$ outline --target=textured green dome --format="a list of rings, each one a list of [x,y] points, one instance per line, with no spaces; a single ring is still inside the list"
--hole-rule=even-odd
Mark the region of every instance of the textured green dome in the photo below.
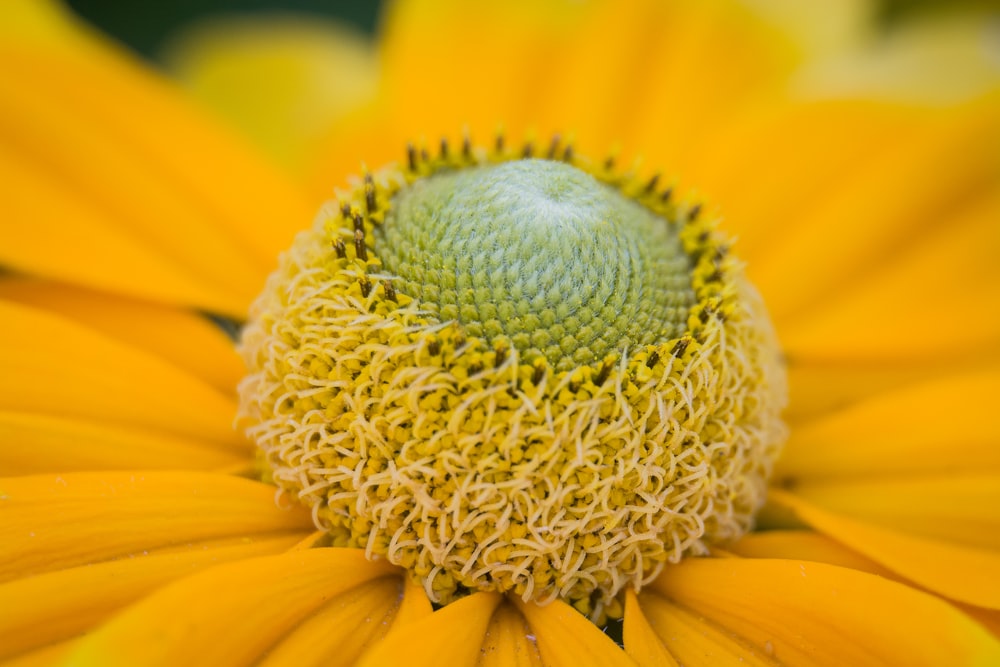
[[[596,362],[607,354],[674,338],[684,333],[689,308],[696,302],[690,279],[691,265],[678,237],[679,228],[586,173],[565,163],[531,159],[440,173],[418,181],[396,195],[384,224],[375,228],[376,246],[386,271],[399,277],[398,289],[415,298],[439,320],[458,320],[470,334],[492,341],[507,336],[526,361],[543,355],[558,371]]]

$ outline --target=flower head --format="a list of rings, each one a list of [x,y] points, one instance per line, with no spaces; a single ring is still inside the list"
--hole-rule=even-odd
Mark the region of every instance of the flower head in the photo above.
[[[784,385],[775,338],[762,307],[724,243],[695,206],[677,205],[653,183],[638,184],[606,167],[592,168],[566,151],[567,161],[523,159],[523,152],[465,150],[453,158],[444,146],[440,156],[369,176],[298,238],[253,309],[242,347],[252,373],[242,386],[244,416],[278,486],[307,503],[335,546],[357,547],[411,571],[435,603],[447,603],[474,590],[508,592],[539,604],[561,598],[596,619],[622,615],[617,594],[627,585],[638,590],[669,562],[746,533],[765,496],[766,480],[781,441]]]

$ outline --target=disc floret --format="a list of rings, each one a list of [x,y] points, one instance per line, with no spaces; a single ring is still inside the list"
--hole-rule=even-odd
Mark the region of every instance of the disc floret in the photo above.
[[[669,192],[584,161],[554,142],[550,160],[526,159],[523,151],[476,151],[466,142],[460,151],[443,150],[434,158],[410,148],[406,166],[369,175],[300,235],[255,305],[242,345],[251,373],[241,387],[242,414],[279,487],[308,504],[335,545],[358,547],[408,569],[440,605],[474,590],[497,590],[541,603],[562,598],[595,619],[621,613],[616,595],[626,584],[639,588],[668,563],[744,533],[764,498],[766,480],[782,434],[783,379],[776,344],[762,306],[718,233],[697,207],[674,203]]]

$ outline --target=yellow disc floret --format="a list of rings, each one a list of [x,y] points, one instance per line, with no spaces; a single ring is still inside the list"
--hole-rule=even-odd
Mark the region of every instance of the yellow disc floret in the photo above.
[[[777,346],[764,309],[710,221],[656,189],[562,152],[562,160],[539,160],[503,151],[479,152],[465,149],[431,158],[411,150],[408,166],[369,175],[298,237],[255,305],[241,345],[251,373],[241,386],[242,416],[278,487],[309,505],[334,545],[358,547],[407,569],[441,605],[474,590],[499,590],[541,603],[562,598],[595,619],[621,614],[616,595],[626,584],[639,588],[668,563],[744,533],[763,501],[767,476],[783,436],[784,381]]]

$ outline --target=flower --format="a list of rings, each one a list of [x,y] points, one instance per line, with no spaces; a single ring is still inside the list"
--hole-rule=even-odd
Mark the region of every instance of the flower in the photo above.
[[[230,341],[197,310],[240,319],[294,230],[311,217],[310,197],[201,116],[159,80],[40,3],[8,3],[2,36],[0,131],[5,140],[1,262],[13,272],[0,284],[3,456],[0,609],[19,611],[0,618],[0,647],[9,657],[86,664],[212,664],[424,661],[457,664],[524,657],[545,663],[645,664],[742,659],[791,664],[936,664],[997,660],[997,431],[988,409],[998,383],[998,238],[997,97],[976,84],[947,99],[891,99],[847,89],[836,53],[815,69],[802,69],[803,45],[755,13],[718,3],[643,6],[633,12],[602,4],[581,12],[527,3],[463,12],[416,2],[397,5],[385,30],[380,90],[369,106],[336,123],[310,172],[325,192],[363,159],[380,164],[416,133],[492,136],[498,117],[510,128],[575,129],[579,151],[596,156],[616,139],[699,188],[720,207],[773,317],[788,361],[790,438],[760,523],[775,530],[753,533],[706,558],[688,558],[625,599],[624,652],[566,603],[537,604],[484,592],[470,595],[433,612],[424,593],[383,560],[369,561],[359,549],[326,548],[303,507],[275,507],[273,486],[254,479],[250,446],[230,429],[240,368]],[[838,95],[820,95],[832,79]]]

